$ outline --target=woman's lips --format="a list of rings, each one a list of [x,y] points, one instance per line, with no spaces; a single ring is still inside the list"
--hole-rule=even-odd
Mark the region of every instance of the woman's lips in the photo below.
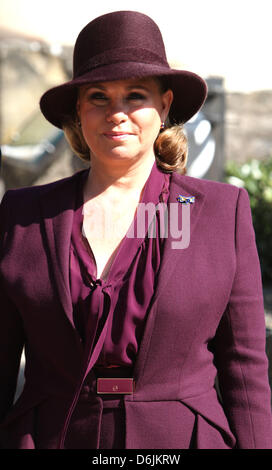
[[[126,139],[134,134],[123,132],[108,132],[103,134],[104,136],[111,140],[122,140]]]

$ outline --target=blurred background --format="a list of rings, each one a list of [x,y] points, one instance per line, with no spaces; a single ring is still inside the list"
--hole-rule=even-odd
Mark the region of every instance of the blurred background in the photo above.
[[[135,10],[150,15],[159,26],[163,35],[169,63],[172,67],[191,70],[203,76],[208,82],[209,92],[207,101],[202,110],[186,126],[189,144],[188,175],[225,182],[246,188],[249,193],[257,244],[262,270],[267,331],[267,351],[270,361],[270,378],[272,378],[272,117],[271,0],[202,0],[155,2],[120,0],[94,2],[90,0],[79,0],[72,2],[61,0],[48,0],[44,3],[33,0],[1,0],[0,7],[0,138],[2,157],[0,180],[0,200],[7,189],[50,182],[69,175],[82,168],[84,164],[72,154],[61,131],[50,125],[43,117],[39,108],[39,100],[42,93],[51,87],[68,80],[72,74],[72,48],[78,34],[87,23],[99,15],[116,10]]]

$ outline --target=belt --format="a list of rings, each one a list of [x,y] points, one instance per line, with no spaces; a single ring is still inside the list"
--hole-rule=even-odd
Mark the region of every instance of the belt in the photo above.
[[[132,368],[124,367],[113,367],[99,368],[99,367],[94,369],[96,377],[97,390],[97,394],[112,394],[116,395],[121,394],[125,395],[128,394],[133,394],[135,387],[135,382],[133,377],[131,377],[133,374]]]
[[[135,386],[134,379],[132,378],[101,378],[101,377],[97,379],[97,394],[131,394],[134,392]]]

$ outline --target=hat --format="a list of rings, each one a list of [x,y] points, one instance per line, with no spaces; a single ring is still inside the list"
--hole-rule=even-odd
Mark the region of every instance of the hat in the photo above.
[[[162,35],[156,23],[149,17],[142,13],[131,11],[117,11],[100,16],[86,25],[79,34],[75,44],[73,58],[73,79],[63,84],[52,88],[43,94],[40,101],[40,108],[46,119],[54,125],[61,128],[65,120],[75,112],[78,87],[88,83],[119,80],[134,78],[142,78],[150,76],[158,76],[167,77],[168,87],[172,89],[174,97],[169,114],[170,122],[183,123],[189,120],[200,108],[206,99],[207,91],[206,82],[199,76],[189,71],[171,69],[167,61]]]

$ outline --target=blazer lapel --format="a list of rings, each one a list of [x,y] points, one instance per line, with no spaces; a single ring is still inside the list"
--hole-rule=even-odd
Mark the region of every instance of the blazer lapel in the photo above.
[[[170,216],[173,218],[168,222],[176,224],[175,215],[178,212],[178,220],[182,222],[182,236],[184,236],[184,230],[189,236],[188,244],[190,244],[205,201],[205,195],[197,187],[197,183],[195,179],[173,173],[170,186],[169,201],[168,206],[170,206],[168,217]],[[168,226],[168,236],[165,241],[164,252],[159,273],[157,287],[154,300],[163,292],[164,288],[176,266],[177,262],[181,262],[181,257],[186,256],[188,251],[188,246],[177,248],[174,247],[178,240],[175,237],[175,230]],[[180,194],[187,197],[190,196],[195,196],[195,202],[191,204],[189,203],[181,203],[177,201],[177,198]],[[174,212],[174,216],[170,214],[172,209]]]
[[[179,215],[179,220],[182,220],[182,210],[184,215],[183,203],[178,202],[177,198],[180,194],[187,197],[190,196],[195,196],[195,202],[191,204],[187,203],[185,209],[190,211],[190,235],[189,244],[191,241],[203,208],[205,200],[205,194],[198,189],[197,179],[173,173],[171,179],[168,203],[168,235],[165,241],[164,250],[158,277],[156,289],[153,298],[152,298],[146,325],[134,369],[134,375],[139,387],[141,382],[141,375],[143,372],[143,366],[147,355],[152,334],[157,311],[156,304],[161,294],[165,291],[165,287],[176,267],[177,263],[182,263],[182,259],[187,256],[188,248],[173,248],[173,243],[177,242],[174,231],[169,228],[169,218],[171,211],[171,204],[177,205],[176,209]],[[179,228],[183,230],[184,226]],[[127,400],[130,400],[129,395]]]
[[[46,249],[48,250],[48,256],[51,263],[54,279],[61,303],[67,316],[74,328],[73,315],[73,309],[70,291],[69,270],[69,255],[71,235],[75,205],[76,193],[77,186],[80,176],[89,170],[83,170],[68,178],[56,184],[43,194],[40,200],[41,210],[43,215],[42,220],[44,231]]]

